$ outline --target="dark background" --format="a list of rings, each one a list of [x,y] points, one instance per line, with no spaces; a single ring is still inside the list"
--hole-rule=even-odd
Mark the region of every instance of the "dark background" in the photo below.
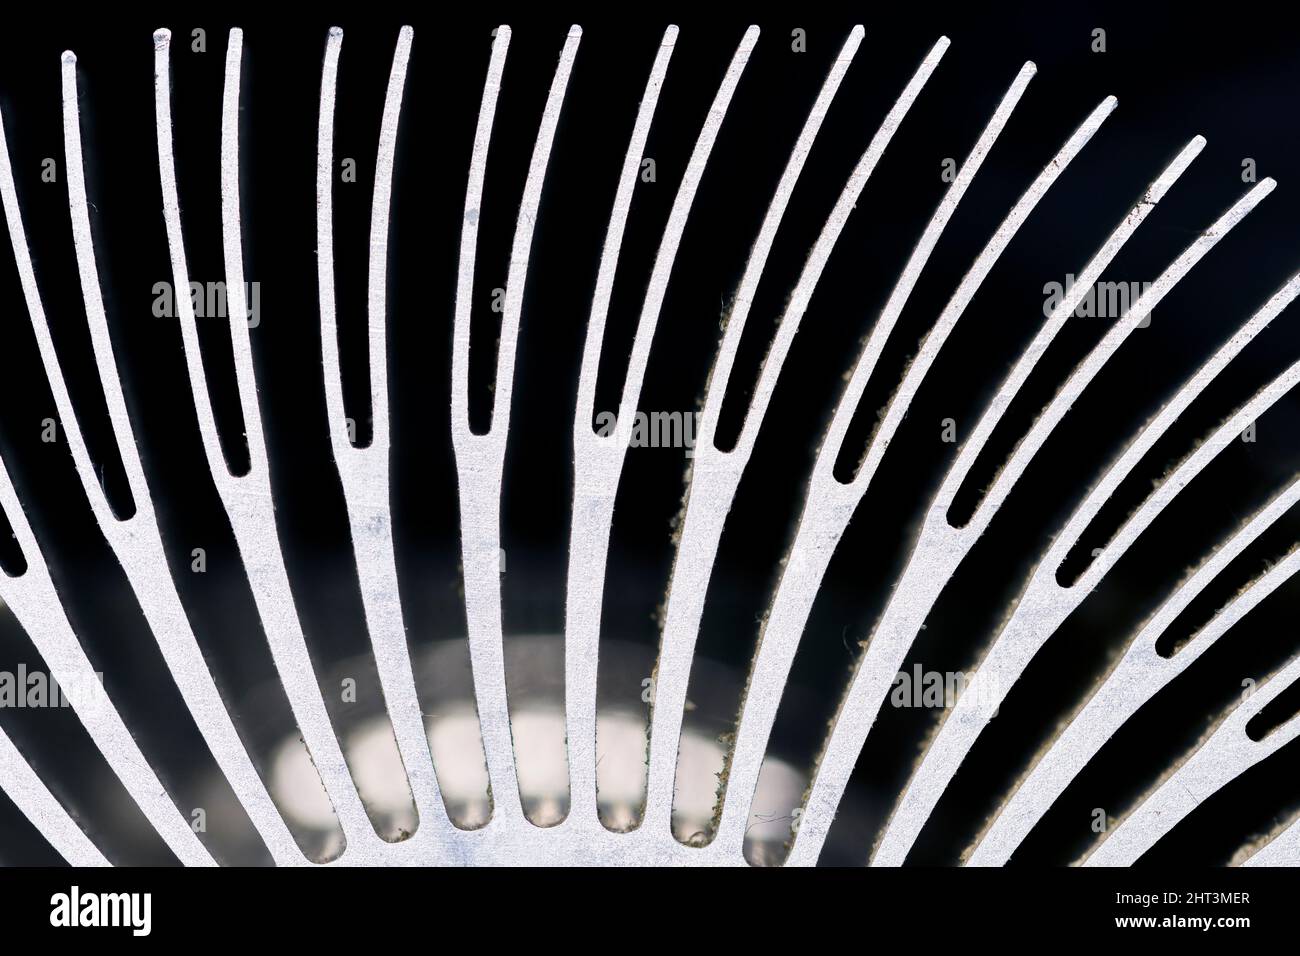
[[[830,63],[855,21],[868,30],[794,193],[751,314],[723,421],[736,421],[803,259],[850,171],[917,64],[942,33],[954,42],[867,185],[800,327],[724,535],[697,650],[742,678],[820,439],[858,349],[944,190],[941,161],[964,158],[1024,60],[1040,69],[934,253],[864,397],[848,453],[855,460],[917,344],[1005,212],[1077,125],[1109,93],[1120,106],[1036,210],[971,303],[926,381],[834,561],[804,638],[772,747],[799,764],[814,752],[854,658],[908,553],[915,523],[959,446],[940,442],[941,420],[952,416],[963,441],[1004,373],[1043,321],[1043,285],[1079,271],[1157,173],[1198,132],[1209,145],[1104,276],[1113,281],[1150,281],[1243,192],[1243,158],[1281,186],[1157,308],[1151,328],[1133,334],[1056,432],[944,595],[908,660],[931,670],[971,670],[1035,561],[1095,478],[1167,396],[1298,267],[1300,134],[1294,121],[1300,54],[1290,27],[1265,8],[1218,10],[1213,19],[1183,7],[1009,5],[995,10],[790,8],[704,13],[700,5],[570,8],[319,6],[276,15],[264,4],[45,15],[0,35],[0,101],[37,275],[81,423],[115,502],[128,500],[94,371],[68,222],[60,111],[59,53],[78,53],[83,143],[100,273],[121,374],[174,572],[199,637],[248,734],[288,715],[282,699],[238,704],[274,676],[227,522],[205,468],[175,321],[152,316],[153,283],[172,279],[161,215],[153,109],[151,30],[171,27],[176,162],[192,279],[222,279],[218,151],[226,30],[245,29],[241,135],[246,275],[261,284],[261,323],[252,336],[282,542],[309,642],[323,670],[368,652],[339,483],[331,460],[322,391],[315,255],[316,113],[326,28],[344,27],[334,154],[357,159],[358,182],[334,185],[336,277],[349,415],[366,421],[365,272],[377,130],[398,26],[415,27],[394,179],[389,301],[395,527],[411,646],[463,639],[456,488],[449,429],[451,317],[465,180],[493,25],[514,29],[488,162],[474,295],[473,402],[489,408],[495,335],[490,289],[504,284],[515,214],[553,67],[570,22],[585,29],[549,167],[524,303],[503,504],[504,614],[509,637],[562,631],[576,379],[598,258],[628,134],[664,25],[682,27],[645,154],[656,159],[657,182],[637,185],[610,312],[597,409],[614,409],[656,245],[704,114],[747,23],[764,29],[709,162],[676,262],[642,393],[643,411],[693,411],[701,397],[726,310],[777,179]],[[1184,573],[1300,471],[1294,396],[1260,419],[1256,443],[1234,445],[1169,508],[1041,654],[940,804],[911,862],[952,863],[1047,735]],[[0,262],[0,447],[81,637],[162,777],[182,795],[212,764],[174,689],[122,575],[95,527],[64,443],[42,444],[41,419],[55,416],[10,256]],[[1293,586],[1274,595],[1126,728],[1069,790],[1020,851],[1017,862],[1068,863],[1090,845],[1093,807],[1120,816],[1237,696],[1244,678],[1262,679],[1297,650]],[[687,462],[680,449],[631,449],[620,486],[606,587],[604,637],[654,648]],[[104,791],[104,764],[70,713],[0,713],[2,724],[117,861],[164,862],[170,857],[137,813]],[[1295,316],[1284,314],[1203,396],[1133,475],[1083,542],[1099,548],[1171,463],[1300,354]],[[1220,862],[1300,805],[1293,745],[1207,803],[1150,855],[1164,862]],[[883,708],[823,862],[862,862],[936,714]],[[1104,319],[1077,319],[1059,336],[969,481],[982,488],[1072,367],[1107,330]],[[1297,540],[1295,516],[1250,549],[1188,615],[1188,633]],[[243,452],[225,323],[199,320],[208,371],[231,459]],[[54,853],[0,797],[0,861],[55,862]],[[40,662],[11,618],[0,627],[0,660]],[[639,675],[620,674],[601,693],[639,693]],[[209,573],[188,572],[193,547],[207,549]],[[42,158],[58,160],[58,183],[41,183]],[[207,53],[189,50],[193,28],[206,29]],[[791,52],[793,28],[807,30],[807,53]],[[712,716],[725,721],[737,703],[723,694]],[[1106,53],[1089,50],[1096,27],[1106,29]]]

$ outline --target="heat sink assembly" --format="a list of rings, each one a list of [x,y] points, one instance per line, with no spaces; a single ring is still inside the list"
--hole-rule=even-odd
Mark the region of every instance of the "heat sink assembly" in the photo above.
[[[1252,910],[1233,872],[1300,866],[1300,640],[1294,625],[1300,536],[1300,250],[1290,204],[1300,53],[1259,23],[1211,36],[1175,15],[1081,7],[871,22],[867,12],[593,13],[317,11],[161,11],[6,35],[0,74],[0,195],[9,243],[0,272],[6,339],[0,415],[0,864],[51,868],[50,927],[145,926],[139,901],[89,871],[101,867],[1007,867],[1024,875],[1077,866],[1199,875],[1141,883],[1111,874],[1099,918],[1159,917],[1249,927]]]

